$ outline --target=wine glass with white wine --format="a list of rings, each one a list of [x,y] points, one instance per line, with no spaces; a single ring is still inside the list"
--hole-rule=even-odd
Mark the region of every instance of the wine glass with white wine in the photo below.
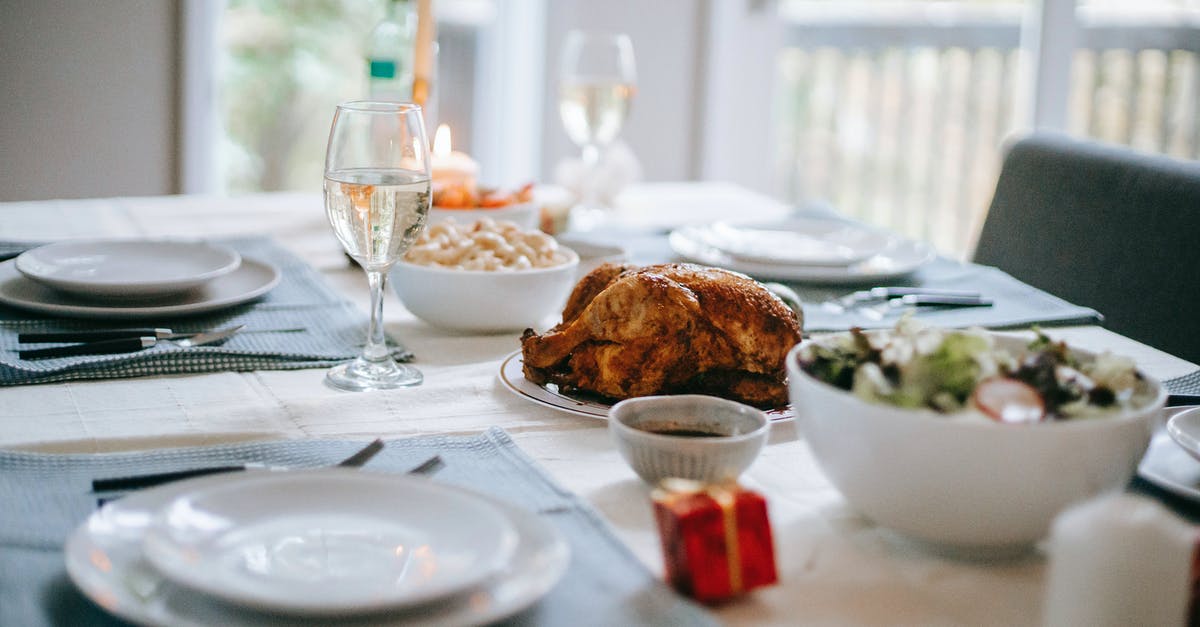
[[[425,226],[430,206],[430,168],[422,109],[414,104],[377,101],[355,101],[338,105],[332,124],[325,162],[324,195],[327,216],[337,237],[346,251],[366,272],[371,292],[370,321],[365,345],[360,356],[329,371],[326,379],[335,387],[348,390],[366,390],[418,385],[424,380],[421,372],[413,367],[395,362],[387,346],[382,324],[382,304],[387,272],[415,240]]]
[[[559,112],[566,132],[571,141],[581,148],[584,167],[579,204],[574,210],[581,226],[586,228],[603,220],[603,207],[598,199],[595,177],[602,151],[619,135],[636,88],[636,70],[632,43],[628,35],[588,32],[573,30],[565,38],[561,56],[559,98]]]

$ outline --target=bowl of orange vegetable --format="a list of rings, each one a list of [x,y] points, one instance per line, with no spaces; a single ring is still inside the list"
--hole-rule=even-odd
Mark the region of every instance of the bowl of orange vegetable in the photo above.
[[[435,182],[433,186],[433,201],[430,216],[430,223],[449,220],[462,224],[469,224],[483,218],[513,222],[523,229],[529,230],[538,228],[539,210],[533,199],[533,184],[529,183],[517,189],[481,186],[462,183],[440,184]]]

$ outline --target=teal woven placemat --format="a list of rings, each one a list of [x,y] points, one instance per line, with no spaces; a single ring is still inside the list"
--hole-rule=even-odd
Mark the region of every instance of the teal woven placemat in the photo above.
[[[0,451],[0,625],[35,627],[43,625],[97,625],[120,624],[81,595],[66,577],[62,547],[72,530],[94,511],[97,495],[91,493],[90,481],[95,478],[252,462],[299,467],[327,466],[360,447],[362,442],[299,440],[290,441],[98,455],[54,455]],[[374,472],[403,472],[436,453],[446,462],[432,480],[469,488],[539,514],[559,530],[571,547],[570,567],[562,580],[538,604],[508,620],[513,625],[713,625],[717,622],[703,608],[679,596],[654,577],[615,536],[598,514],[583,500],[559,486],[511,441],[503,430],[495,428],[474,436],[430,436],[391,441],[366,467]],[[629,507],[651,507],[648,500]]]
[[[328,367],[357,356],[364,341],[367,322],[365,314],[337,294],[310,265],[265,237],[220,240],[248,258],[269,262],[280,268],[282,275],[279,285],[259,300],[210,314],[170,319],[103,323],[97,321],[51,318],[0,305],[0,386],[85,379],[99,379],[204,372]],[[19,333],[130,327],[166,327],[178,332],[219,328],[242,324],[246,330],[218,346],[183,348],[166,342],[136,353],[22,360],[17,355]],[[412,359],[411,353],[392,342],[394,356],[400,360]]]

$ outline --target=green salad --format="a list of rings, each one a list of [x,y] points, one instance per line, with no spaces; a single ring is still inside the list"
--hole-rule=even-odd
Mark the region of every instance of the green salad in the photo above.
[[[1119,409],[1138,406],[1150,401],[1150,387],[1131,359],[1105,353],[1083,360],[1062,342],[1053,341],[1040,331],[1019,355],[997,347],[995,336],[982,329],[952,330],[927,327],[906,316],[892,330],[865,332],[861,329],[812,339],[799,350],[800,367],[815,378],[850,392],[866,401],[908,408],[929,408],[946,414],[974,410],[1003,423],[1025,423],[1103,415]]]

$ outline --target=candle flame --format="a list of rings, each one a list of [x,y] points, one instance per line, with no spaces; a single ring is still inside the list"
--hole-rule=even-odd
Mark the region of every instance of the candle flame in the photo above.
[[[450,154],[452,150],[452,141],[451,132],[447,124],[440,124],[436,131],[433,149],[433,154],[439,156],[445,156]]]

